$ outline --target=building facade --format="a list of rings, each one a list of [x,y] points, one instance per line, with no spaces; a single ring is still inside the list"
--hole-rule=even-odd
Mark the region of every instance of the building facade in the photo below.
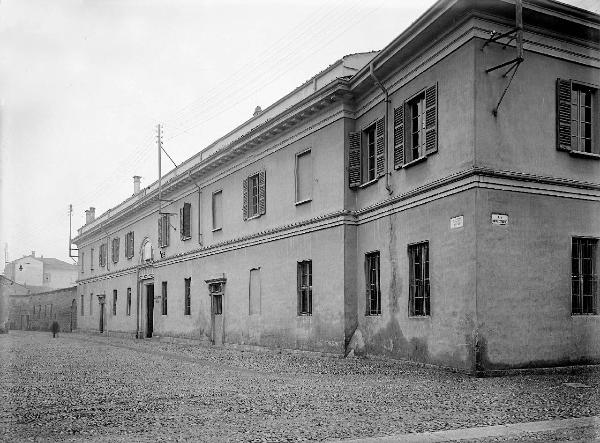
[[[600,361],[597,272],[600,231],[600,16],[549,0],[533,0],[522,6],[509,1],[441,0],[380,52],[348,55],[161,178],[161,203],[156,182],[95,219],[92,211],[75,240],[80,252],[78,328],[146,337],[159,335],[229,343],[340,353],[373,354],[434,364],[473,373],[503,369],[592,363]]]
[[[55,258],[50,258],[36,255],[34,250],[31,255],[23,257],[6,264],[4,272],[4,275],[11,280],[28,287],[36,287],[40,290],[56,289],[70,287],[76,284],[78,277],[78,269],[76,265],[70,264]]]

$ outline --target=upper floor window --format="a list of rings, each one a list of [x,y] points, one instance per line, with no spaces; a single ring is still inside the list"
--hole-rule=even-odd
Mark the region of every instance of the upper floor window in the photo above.
[[[599,133],[599,127],[597,87],[579,82],[563,79],[557,79],[557,146],[559,150],[565,150],[577,154],[600,154]]]
[[[257,217],[266,213],[266,175],[265,171],[261,171],[246,178],[243,183],[243,219],[246,220],[250,218]]]
[[[131,259],[134,255],[134,233],[135,232],[131,231],[126,234],[125,239],[125,250],[126,258]]]
[[[149,239],[146,239],[143,244],[142,251],[142,260],[145,262],[149,261],[153,259],[153,249],[152,244]]]
[[[117,263],[119,259],[120,239],[121,238],[117,237],[112,239],[111,248],[111,256],[113,263]]]
[[[427,316],[431,315],[430,304],[430,288],[429,265],[429,246],[428,242],[424,242],[416,244],[409,245],[408,249],[409,261],[409,316]]]
[[[370,182],[385,174],[385,119],[381,118],[361,132],[351,132],[349,135],[349,156],[348,160],[349,182],[349,187],[357,187],[363,184]]]
[[[380,255],[378,250],[365,255],[366,301],[366,315],[379,315],[382,313],[381,308],[380,276]]]
[[[90,251],[90,270],[93,271],[94,269],[93,265],[94,261],[94,248],[92,247]]]
[[[83,274],[84,270],[84,253],[82,250],[80,253],[80,261],[81,271]]]
[[[437,90],[437,83],[421,91],[398,107],[394,109],[394,167],[398,168],[424,158],[428,155],[437,152],[438,142],[438,124],[437,109],[438,105]]]
[[[217,190],[212,195],[212,230],[215,231],[222,229],[222,190]]]
[[[296,184],[295,188],[296,194],[295,198],[297,204],[309,201],[312,199],[312,191],[313,173],[312,168],[311,149],[296,154],[296,159],[295,174]]]
[[[107,244],[103,243],[100,245],[99,254],[99,265],[100,267],[104,267],[106,266],[107,252]]]
[[[160,213],[158,221],[158,242],[160,248],[169,246],[170,221],[168,213]]]
[[[180,232],[181,240],[187,240],[191,238],[191,204],[186,202],[180,210]]]
[[[572,314],[598,314],[597,305],[598,292],[597,283],[597,267],[598,255],[597,250],[598,240],[594,238],[584,238],[576,237],[572,239]]]

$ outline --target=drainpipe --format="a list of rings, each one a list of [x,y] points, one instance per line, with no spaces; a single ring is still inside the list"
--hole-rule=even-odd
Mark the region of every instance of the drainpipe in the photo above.
[[[140,331],[140,284],[139,279],[140,271],[140,267],[139,263],[136,267],[136,338],[141,338],[139,333]]]
[[[370,63],[369,68],[369,74],[373,79],[376,85],[378,85],[384,93],[385,111],[384,129],[385,135],[385,187],[390,196],[393,192],[389,183],[389,160],[388,137],[389,106],[390,101],[388,91],[374,74],[374,68],[373,63]]]

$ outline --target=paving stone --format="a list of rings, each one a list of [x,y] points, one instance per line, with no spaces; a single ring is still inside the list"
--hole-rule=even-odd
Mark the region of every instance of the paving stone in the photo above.
[[[402,362],[355,358],[350,360],[309,354],[266,351],[252,352],[187,343],[67,334],[53,341],[50,334],[13,331],[0,337],[0,441],[161,441],[316,441],[379,437],[407,433],[416,433],[596,415],[600,413],[600,370],[578,374],[544,374],[482,379]],[[563,383],[582,383],[592,387],[584,389],[573,389]]]

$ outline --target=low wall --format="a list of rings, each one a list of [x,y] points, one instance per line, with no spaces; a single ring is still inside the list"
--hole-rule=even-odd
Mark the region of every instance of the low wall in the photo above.
[[[61,332],[70,332],[77,328],[77,304],[76,287],[71,287],[47,292],[24,295],[10,295],[10,301],[9,318],[8,322],[11,329],[32,330],[51,330],[52,322],[57,321]]]

